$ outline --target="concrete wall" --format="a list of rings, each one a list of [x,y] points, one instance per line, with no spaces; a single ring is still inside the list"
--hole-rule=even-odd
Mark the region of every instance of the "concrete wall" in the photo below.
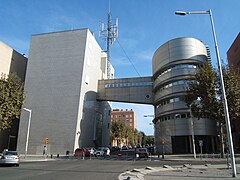
[[[99,107],[101,110],[101,104],[96,103],[97,82],[102,76],[102,72],[100,67],[101,61],[102,51],[92,34],[88,29],[77,30],[33,35],[31,41],[29,56],[29,62],[27,71],[25,87],[26,95],[25,107],[32,110],[31,126],[30,130],[28,152],[30,154],[42,154],[45,138],[49,138],[48,151],[49,154],[65,154],[66,150],[73,151],[78,147],[93,145],[93,122]],[[26,136],[29,112],[23,111],[21,116],[18,143],[18,151],[23,154],[25,150]]]

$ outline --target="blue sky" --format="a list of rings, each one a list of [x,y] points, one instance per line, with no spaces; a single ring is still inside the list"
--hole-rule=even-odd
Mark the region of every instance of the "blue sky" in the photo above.
[[[113,18],[119,17],[119,33],[118,42],[114,43],[111,49],[111,62],[115,69],[115,78],[135,77],[152,75],[152,69],[151,65],[152,57],[157,48],[167,41],[177,37],[192,37],[200,39],[210,47],[212,56],[213,65],[216,66],[216,59],[212,34],[209,17],[208,15],[199,15],[177,16],[173,13],[177,10],[194,11],[212,9],[221,59],[226,62],[226,52],[239,32],[240,26],[240,0],[133,0],[111,0],[111,10]],[[28,54],[30,43],[31,35],[49,32],[84,28],[88,28],[93,31],[100,46],[105,50],[106,49],[105,42],[97,36],[100,28],[100,22],[107,22],[108,0],[15,0],[0,0],[0,40],[12,47],[22,54]],[[137,114],[137,129],[143,131],[147,134],[153,134],[153,127],[149,124],[152,118],[144,118],[143,115],[148,114],[153,114],[153,107],[144,105],[120,103],[113,103],[113,108],[128,109],[133,109]],[[119,42],[124,49],[131,62],[128,59],[120,47]],[[138,74],[134,69],[133,64],[137,70]]]

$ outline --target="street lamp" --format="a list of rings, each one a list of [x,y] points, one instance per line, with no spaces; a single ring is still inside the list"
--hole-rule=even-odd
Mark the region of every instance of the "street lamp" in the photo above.
[[[226,124],[228,141],[229,143],[229,147],[231,159],[232,169],[232,175],[233,177],[237,177],[235,161],[233,146],[231,130],[229,115],[228,109],[228,105],[226,97],[225,88],[223,79],[222,68],[219,51],[218,48],[217,40],[215,31],[214,24],[213,20],[212,13],[211,9],[210,9],[206,11],[194,11],[190,12],[182,11],[176,11],[175,14],[177,15],[181,15],[200,14],[208,14],[210,17],[211,25],[214,41],[216,53],[217,60],[218,64],[218,68],[221,82],[221,87],[223,99],[224,107],[224,112]]]
[[[194,130],[193,119],[192,112],[191,103],[190,106],[190,113],[191,123],[191,127],[192,141],[192,145],[193,151],[194,159],[196,159],[196,150],[195,143]]]
[[[31,117],[31,112],[32,110],[25,108],[22,109],[28,112],[29,112],[28,126],[27,129],[27,134],[25,148],[25,157],[24,158],[26,159],[27,152],[28,148],[29,134],[30,129]]]

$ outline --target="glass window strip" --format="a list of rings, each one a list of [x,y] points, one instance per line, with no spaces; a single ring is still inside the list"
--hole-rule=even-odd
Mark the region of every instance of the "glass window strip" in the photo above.
[[[168,72],[172,71],[173,70],[186,68],[189,69],[195,69],[198,67],[196,65],[192,64],[183,64],[181,65],[177,65],[170,67],[167,69],[166,69],[159,74],[157,78],[157,79],[160,78],[160,77]]]
[[[120,87],[131,87],[146,86],[152,86],[153,84],[153,82],[131,82],[129,83],[113,83],[105,84],[105,88],[109,88]]]
[[[166,99],[159,102],[156,107],[159,108],[161,106],[162,106],[172,103],[183,101],[183,97],[176,97],[174,98]]]
[[[185,85],[189,84],[193,82],[193,80],[179,80],[181,81],[177,81],[164,85],[163,87],[159,88],[159,91],[161,91],[165,89],[169,88],[173,86],[180,85]]]

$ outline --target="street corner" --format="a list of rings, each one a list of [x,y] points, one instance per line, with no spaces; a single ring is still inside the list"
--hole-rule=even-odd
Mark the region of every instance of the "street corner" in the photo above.
[[[141,180],[145,179],[144,177],[145,175],[158,172],[163,171],[173,170],[174,168],[168,165],[164,165],[161,167],[152,167],[148,166],[144,168],[137,169],[133,169],[120,174],[118,178],[120,180]]]

